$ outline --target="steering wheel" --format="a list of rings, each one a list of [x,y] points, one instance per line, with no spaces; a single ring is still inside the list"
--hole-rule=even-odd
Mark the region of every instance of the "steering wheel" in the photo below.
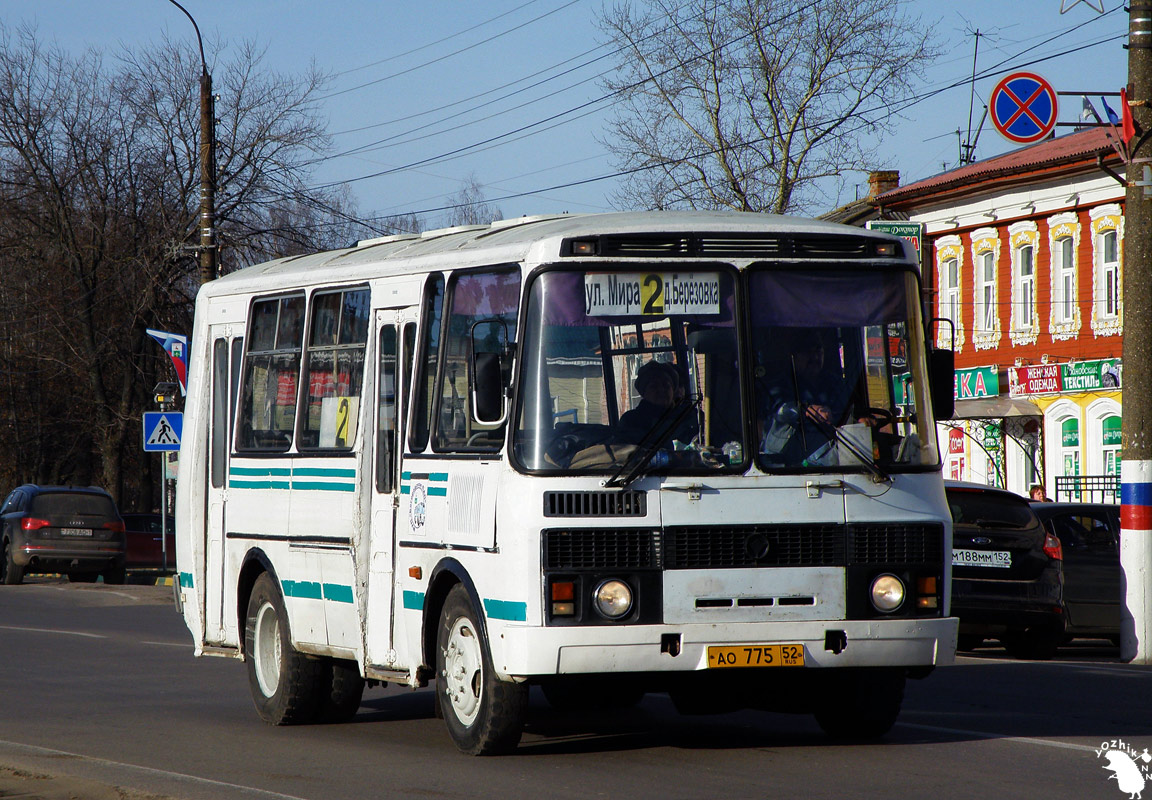
[[[889,409],[877,407],[866,407],[864,416],[873,417],[879,422],[875,427],[883,427],[891,425],[894,430],[896,426],[896,418],[893,412]]]

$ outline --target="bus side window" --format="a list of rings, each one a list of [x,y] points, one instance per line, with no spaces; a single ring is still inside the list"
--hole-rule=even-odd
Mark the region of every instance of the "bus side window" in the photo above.
[[[354,444],[363,385],[369,314],[369,291],[364,289],[317,293],[313,298],[304,383],[306,387],[304,417],[299,436],[299,449],[350,449]]]
[[[376,488],[379,493],[390,493],[393,489],[394,466],[398,427],[398,377],[395,327],[387,325],[380,329],[379,348],[377,430],[376,453]]]
[[[433,396],[432,387],[435,380],[439,351],[443,306],[444,278],[439,274],[430,276],[426,285],[421,316],[421,329],[420,352],[417,361],[420,371],[413,384],[409,439],[409,452],[422,453],[428,445]]]
[[[228,401],[230,384],[228,350],[228,343],[226,339],[216,339],[213,345],[212,385],[211,484],[213,488],[221,488],[224,484],[226,468],[226,457],[230,438],[228,424],[230,415]]]
[[[237,444],[239,449],[281,452],[290,449],[294,427],[304,322],[305,299],[302,294],[257,301],[253,302],[248,340],[249,346],[244,363],[243,395]]]
[[[441,451],[464,450],[498,450],[503,442],[504,424],[482,424],[477,422],[472,404],[474,383],[472,349],[474,342],[486,352],[501,354],[515,335],[520,287],[519,269],[502,268],[498,270],[458,272],[451,277],[437,408],[435,449]],[[505,390],[507,377],[501,374],[500,379]]]

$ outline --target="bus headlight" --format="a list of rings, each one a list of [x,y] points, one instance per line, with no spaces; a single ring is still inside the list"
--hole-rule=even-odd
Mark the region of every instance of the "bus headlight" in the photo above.
[[[609,619],[618,619],[628,614],[632,607],[633,601],[632,589],[623,580],[611,579],[603,582],[596,589],[594,595],[594,601],[597,611],[603,616]]]
[[[873,580],[870,590],[870,597],[872,604],[879,612],[891,612],[897,610],[904,602],[906,591],[904,584],[897,576],[890,574],[882,574]]]

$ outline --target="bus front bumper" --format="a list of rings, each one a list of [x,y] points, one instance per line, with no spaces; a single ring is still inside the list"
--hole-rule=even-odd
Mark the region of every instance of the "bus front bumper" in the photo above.
[[[954,664],[958,619],[951,617],[940,619],[889,619],[858,621],[778,622],[732,626],[703,624],[603,627],[505,627],[492,642],[494,667],[502,677],[523,678],[542,675],[618,672],[689,672],[709,669],[708,650],[710,646],[787,644],[803,645],[805,668],[898,667],[927,667]]]

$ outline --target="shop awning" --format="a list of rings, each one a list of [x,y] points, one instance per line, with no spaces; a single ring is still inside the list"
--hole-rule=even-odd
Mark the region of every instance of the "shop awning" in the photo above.
[[[1007,395],[1001,395],[996,397],[964,400],[956,400],[955,407],[954,419],[1001,419],[1009,417],[1026,416],[1043,416],[1042,412],[1038,406],[1029,400],[1018,398],[1013,398]]]

